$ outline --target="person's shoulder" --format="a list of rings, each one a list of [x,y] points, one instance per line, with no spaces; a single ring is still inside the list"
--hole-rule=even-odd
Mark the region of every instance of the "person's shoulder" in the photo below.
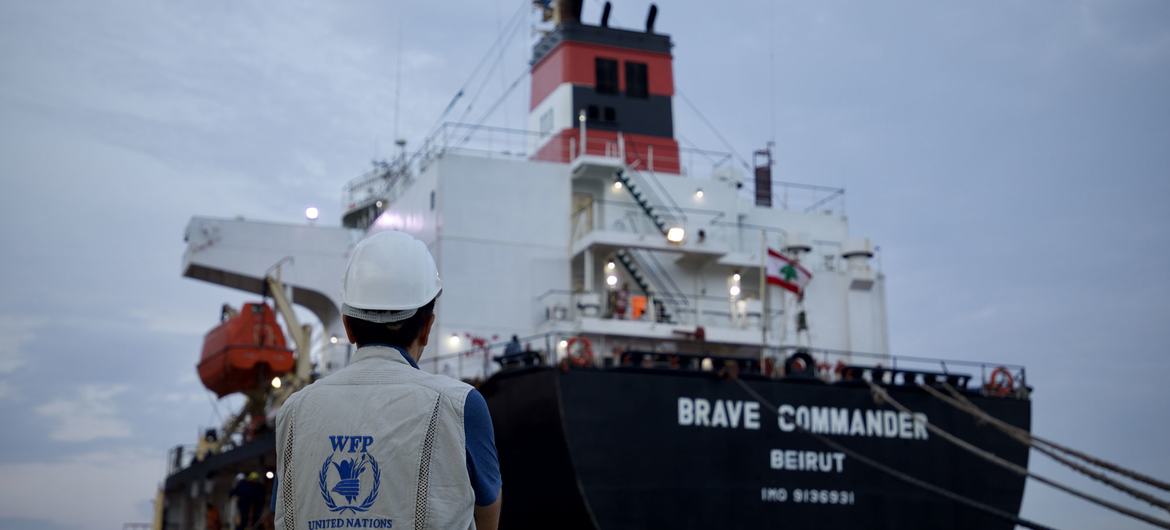
[[[444,375],[434,374],[427,372],[423,372],[424,376],[421,379],[425,385],[449,399],[454,403],[462,404],[466,398],[468,393],[474,391],[474,387],[462,381]]]
[[[481,414],[490,417],[489,409],[485,397],[475,388],[471,388],[465,396],[465,410],[469,414]]]

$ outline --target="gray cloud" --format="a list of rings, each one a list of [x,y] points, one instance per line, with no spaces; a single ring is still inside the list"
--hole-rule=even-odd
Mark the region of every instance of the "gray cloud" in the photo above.
[[[248,296],[177,277],[184,227],[191,214],[235,216],[297,222],[306,204],[321,206],[323,220],[338,217],[340,184],[391,152],[395,132],[417,146],[520,2],[280,5],[236,1],[188,6],[139,1],[105,5],[48,1],[0,3],[0,244],[5,250],[0,279],[0,487],[0,526],[108,526],[140,518],[160,476],[166,447],[195,440],[201,426],[217,424],[217,414],[193,374],[201,336],[223,301],[238,303]],[[876,240],[888,278],[892,347],[903,354],[1025,363],[1034,392],[1035,431],[1168,478],[1161,405],[1169,398],[1165,344],[1170,344],[1170,174],[1170,4],[1152,0],[963,4],[928,2],[863,3],[835,1],[807,3],[753,2],[718,8],[702,3],[663,7],[658,27],[675,35],[676,83],[742,154],[775,139],[779,176],[787,180],[848,187],[851,228]],[[80,463],[89,478],[64,491],[77,498],[116,479],[120,497],[44,521],[51,509],[17,492],[16,480],[55,488],[33,469],[60,469]],[[1120,528],[1128,522],[1048,489],[1029,486],[1023,515],[1057,526]],[[100,401],[133,437],[66,441],[52,439],[87,388],[123,388]],[[506,48],[500,70],[472,85],[486,90],[470,111],[458,104],[452,115],[478,117],[527,64],[527,34]],[[686,105],[676,103],[676,130],[688,142],[721,150],[721,142]],[[516,128],[525,122],[527,90],[523,82],[488,122]],[[640,26],[646,2],[616,2],[613,20],[619,25]],[[403,34],[401,108],[393,107],[399,26]],[[1101,490],[1037,457],[1032,469]],[[587,2],[585,16],[597,19],[601,2]]]
[[[49,435],[50,439],[69,442],[85,442],[105,438],[128,438],[131,434],[131,427],[120,415],[112,400],[129,389],[126,385],[99,385],[88,384],[80,386],[76,398],[58,398],[34,408],[36,413],[54,420],[58,422]]]

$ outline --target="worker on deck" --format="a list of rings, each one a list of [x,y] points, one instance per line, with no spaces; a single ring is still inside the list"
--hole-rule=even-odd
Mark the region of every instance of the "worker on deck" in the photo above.
[[[260,483],[260,476],[258,472],[252,471],[244,478],[238,481],[229,493],[229,498],[234,497],[236,501],[237,511],[237,519],[234,528],[241,529],[253,528],[259,521],[264,508],[264,485]]]
[[[357,244],[350,255],[342,286],[342,318],[349,340],[358,346],[349,365],[293,394],[278,412],[277,450],[276,529],[334,528],[336,523],[367,528],[497,529],[501,503],[501,481],[490,415],[483,396],[466,383],[418,370],[418,361],[431,335],[435,304],[442,288],[434,260],[424,244],[405,233],[390,231],[373,234]]]
[[[505,346],[504,355],[517,355],[523,353],[523,348],[519,340],[517,335],[512,335],[510,340]]]

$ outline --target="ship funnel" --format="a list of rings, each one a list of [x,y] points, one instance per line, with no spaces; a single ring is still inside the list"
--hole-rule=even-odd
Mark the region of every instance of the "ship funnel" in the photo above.
[[[604,28],[608,27],[609,19],[611,13],[612,5],[610,1],[606,1],[603,8],[603,11],[600,23],[600,26]]]
[[[583,4],[583,0],[556,0],[554,21],[556,24],[579,23]]]
[[[654,26],[656,19],[658,11],[656,4],[651,3],[646,21],[646,33],[654,33]]]

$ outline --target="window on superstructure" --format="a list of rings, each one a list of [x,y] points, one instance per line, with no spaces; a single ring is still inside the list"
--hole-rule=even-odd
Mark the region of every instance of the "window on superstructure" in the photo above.
[[[642,98],[648,98],[647,64],[643,63],[627,61],[625,64],[626,86],[626,94],[629,97]]]
[[[602,94],[617,94],[619,90],[618,73],[618,63],[616,60],[597,57],[595,60],[596,78],[596,92]]]

